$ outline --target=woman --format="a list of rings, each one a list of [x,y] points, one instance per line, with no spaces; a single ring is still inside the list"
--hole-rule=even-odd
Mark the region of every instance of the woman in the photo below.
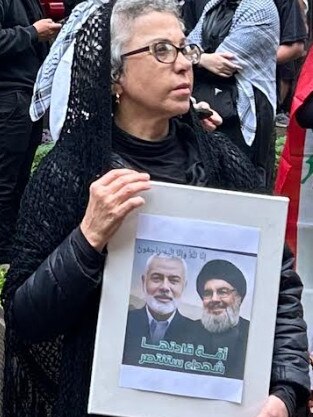
[[[223,122],[219,130],[227,134],[232,140],[251,160],[256,167],[265,175],[268,159],[276,105],[276,52],[279,41],[279,19],[277,10],[273,0],[206,0],[188,0],[184,7],[184,17],[187,23],[187,27],[191,32],[188,37],[190,42],[200,43],[205,52],[202,56],[199,65],[195,72],[195,82],[193,94],[197,100],[207,101],[223,118]]]
[[[192,86],[192,65],[200,59],[200,51],[196,45],[187,45],[175,2],[171,0],[117,0],[111,19],[112,74],[108,64],[110,53],[110,19],[112,3],[108,3],[96,11],[77,34],[73,57],[71,87],[67,116],[59,141],[39,169],[27,188],[21,209],[15,256],[4,290],[4,303],[7,327],[4,402],[4,416],[36,416],[69,417],[86,416],[95,331],[102,273],[105,262],[107,242],[130,211],[144,204],[144,199],[137,194],[150,188],[149,179],[253,191],[260,182],[251,163],[227,140],[205,134],[189,109]],[[301,283],[297,275],[290,271],[292,260],[289,255],[284,265],[281,292],[283,299],[277,332],[270,396],[260,416],[265,417],[275,410],[277,416],[285,417],[302,398],[307,396],[307,348],[299,298]],[[112,123],[111,88],[115,96],[114,115]],[[282,380],[286,359],[290,370]],[[291,283],[294,289],[289,295],[284,293]],[[294,351],[292,332],[298,342]],[[289,302],[291,315],[284,313]],[[186,113],[182,119],[175,117]]]

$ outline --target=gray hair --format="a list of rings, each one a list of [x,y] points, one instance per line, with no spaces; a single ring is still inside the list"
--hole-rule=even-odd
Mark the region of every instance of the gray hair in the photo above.
[[[111,69],[112,81],[116,82],[122,71],[122,65],[123,65],[121,56],[123,53],[125,45],[128,42],[132,35],[132,29],[133,21],[140,16],[153,11],[160,12],[164,12],[172,14],[180,21],[183,29],[185,28],[182,21],[180,18],[180,10],[177,0],[117,0],[113,8],[111,19]]]
[[[155,253],[148,258],[145,266],[144,275],[146,276],[149,270],[154,259],[158,258],[161,259],[165,259],[176,260],[180,262],[181,262],[182,266],[183,266],[184,274],[185,281],[187,281],[187,266],[186,261],[182,258],[175,256],[168,255],[164,254],[159,254]]]

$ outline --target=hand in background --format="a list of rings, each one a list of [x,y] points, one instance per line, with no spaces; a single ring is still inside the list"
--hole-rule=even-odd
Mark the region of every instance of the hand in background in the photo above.
[[[48,41],[56,37],[62,26],[60,23],[54,23],[52,19],[41,19],[33,24],[37,32],[39,41],[42,42]]]
[[[201,57],[200,64],[203,67],[215,74],[225,78],[231,77],[234,73],[243,68],[233,62],[235,58],[233,54],[228,52],[220,53],[215,53],[209,54],[204,52]]]
[[[212,132],[220,125],[222,124],[223,120],[219,114],[211,108],[209,104],[206,102],[202,101],[197,103],[193,102],[193,105],[195,109],[206,109],[211,110],[212,114],[211,116],[205,117],[201,119],[201,123],[205,130]]]

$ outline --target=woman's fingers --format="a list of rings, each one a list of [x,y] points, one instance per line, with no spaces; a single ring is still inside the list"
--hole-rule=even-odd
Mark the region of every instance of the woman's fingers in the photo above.
[[[137,171],[124,168],[126,169],[113,169],[99,178],[95,181],[92,183],[96,186],[97,185],[101,185],[105,186],[110,184],[113,181],[125,175],[129,175],[131,173],[137,173]]]
[[[145,204],[145,202],[144,198],[140,196],[135,196],[137,197],[133,197],[127,200],[119,206],[119,216],[122,220],[123,219],[133,210],[140,207]]]
[[[117,178],[110,183],[107,187],[108,191],[111,195],[114,194],[118,193],[119,191],[123,189],[127,192],[128,188],[132,188],[132,185],[138,183],[142,183],[149,184],[150,176],[149,174],[145,173],[140,173],[134,171],[134,172],[130,173],[127,175],[123,175]]]
[[[127,169],[116,169],[111,171],[104,175],[93,183],[93,187],[96,188],[100,187],[101,192],[110,194],[111,195],[115,193],[121,189],[129,184],[139,181],[149,181],[150,177],[148,173],[140,173],[136,171]]]
[[[88,206],[81,224],[81,230],[90,244],[98,250],[102,250],[112,235],[117,229],[125,217],[131,210],[144,204],[144,199],[137,194],[150,188],[149,174],[143,173],[139,173],[133,170],[122,169],[111,171],[92,183],[90,187]]]
[[[127,177],[126,181],[131,181],[134,176],[139,176],[145,178],[150,178],[149,174],[148,174],[130,169],[126,168],[121,168],[123,169],[113,169],[100,177],[100,178],[93,182],[96,186],[99,185],[106,186],[111,184],[115,182],[123,184],[123,177]],[[130,175],[134,175],[131,178]]]
[[[125,183],[122,187],[113,194],[110,195],[107,199],[107,204],[119,205],[122,204],[129,199],[134,197],[137,194],[141,192],[149,190],[151,187],[150,183],[148,180],[142,181],[139,180],[128,183]]]

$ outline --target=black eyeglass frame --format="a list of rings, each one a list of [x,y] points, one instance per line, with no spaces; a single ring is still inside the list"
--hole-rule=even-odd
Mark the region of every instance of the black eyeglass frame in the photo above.
[[[170,42],[159,41],[149,45],[129,52],[121,55],[121,59],[126,57],[135,55],[144,52],[150,52],[150,54],[154,56],[157,61],[164,64],[171,64],[175,62],[178,56],[178,53],[181,52],[186,59],[194,64],[195,64],[199,63],[201,55],[203,52],[202,48],[198,45],[194,43],[184,45],[183,47],[178,47]],[[157,45],[161,45],[159,44],[165,44],[170,45],[175,48],[176,52],[176,55],[173,61],[169,62],[165,62],[161,60],[157,57],[155,49]],[[183,51],[188,47],[195,47],[199,52],[198,59],[196,62],[192,62],[194,61],[188,59],[187,55],[185,55]]]
[[[205,290],[203,293],[203,298],[210,299],[212,299],[214,294],[215,292],[219,298],[223,299],[228,297],[233,293],[238,291],[235,289],[224,288],[220,288],[215,291],[211,290]],[[223,293],[222,295],[221,291],[225,291],[224,295]],[[208,295],[208,292],[210,292],[210,295]]]

